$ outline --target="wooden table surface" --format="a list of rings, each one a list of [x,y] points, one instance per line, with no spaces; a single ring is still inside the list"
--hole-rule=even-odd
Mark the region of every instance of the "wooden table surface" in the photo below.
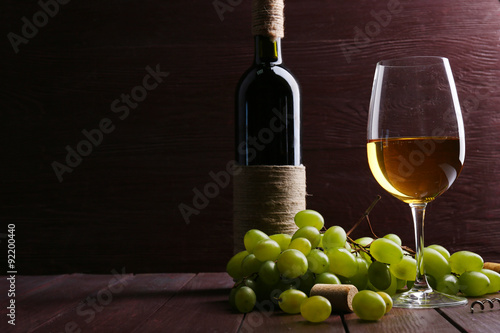
[[[492,310],[487,305],[483,312],[478,308],[471,314],[469,306],[425,310],[393,309],[378,322],[363,322],[353,314],[333,315],[324,323],[312,324],[304,321],[300,315],[286,315],[279,311],[270,311],[273,303],[263,304],[262,309],[245,315],[232,311],[228,303],[228,294],[233,280],[225,273],[197,273],[146,274],[134,275],[119,270],[107,275],[91,275],[81,274],[42,276],[15,276],[15,286],[4,275],[0,282],[0,332],[150,332],[345,332],[500,332],[500,304],[496,303]],[[6,307],[15,300],[15,326],[8,323],[10,310]],[[15,287],[15,297],[9,296],[8,289]],[[500,297],[498,293],[487,298]],[[470,298],[469,305],[476,299]]]

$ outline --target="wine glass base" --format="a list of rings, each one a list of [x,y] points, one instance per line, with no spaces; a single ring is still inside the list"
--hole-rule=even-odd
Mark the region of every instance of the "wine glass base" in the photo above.
[[[448,307],[465,305],[469,302],[466,298],[458,296],[446,294],[432,290],[425,290],[421,291],[417,290],[411,290],[406,292],[394,295],[393,298],[393,307],[404,308],[411,308],[418,309]]]

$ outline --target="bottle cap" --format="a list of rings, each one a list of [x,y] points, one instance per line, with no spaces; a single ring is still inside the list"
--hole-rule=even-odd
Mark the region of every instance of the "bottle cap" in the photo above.
[[[252,0],[252,33],[254,36],[261,35],[269,37],[273,40],[284,37],[284,0]]]

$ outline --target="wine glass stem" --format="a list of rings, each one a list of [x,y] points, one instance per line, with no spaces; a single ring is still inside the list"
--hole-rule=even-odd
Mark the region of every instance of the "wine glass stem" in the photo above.
[[[425,203],[412,203],[410,205],[412,213],[414,225],[415,238],[416,250],[416,277],[414,285],[412,289],[414,291],[428,291],[432,290],[428,283],[425,275],[425,271],[423,263],[424,237],[424,224],[425,212],[427,204]]]

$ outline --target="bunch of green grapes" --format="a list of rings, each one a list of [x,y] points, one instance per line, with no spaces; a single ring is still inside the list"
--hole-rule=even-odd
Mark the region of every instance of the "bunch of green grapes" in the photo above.
[[[245,313],[253,310],[257,301],[272,300],[286,313],[301,313],[305,319],[314,322],[323,321],[330,315],[332,308],[328,300],[322,297],[307,297],[315,283],[330,284],[352,284],[360,291],[370,291],[375,293],[362,293],[353,304],[355,313],[363,319],[377,320],[392,308],[387,299],[399,292],[412,287],[416,274],[416,261],[413,254],[406,250],[398,236],[394,234],[388,234],[381,238],[362,237],[352,241],[341,226],[324,227],[324,219],[320,213],[312,210],[305,210],[296,214],[295,222],[299,229],[292,235],[282,234],[268,235],[257,229],[247,231],[243,240],[245,250],[234,255],[227,264],[226,271],[236,281],[230,295],[230,302],[238,311]],[[477,254],[467,251],[459,251],[451,255],[445,248],[439,245],[432,245],[425,248],[423,263],[429,283],[436,290],[450,294],[462,293],[467,296],[480,296],[485,294],[498,292],[500,288],[500,274],[492,270],[483,268],[483,259]],[[382,304],[387,306],[383,313]]]
[[[490,269],[483,268],[484,262],[481,256],[473,252],[467,251],[459,251],[452,254],[443,246],[434,244],[423,249],[423,270],[430,285],[435,290],[448,294],[456,295],[460,293],[466,296],[473,296],[477,297],[492,293],[497,293],[500,289],[500,274]],[[368,272],[368,289],[375,290],[383,290],[392,295],[405,287],[411,288],[415,278],[417,261],[401,248],[401,242],[394,239],[390,240],[385,237],[371,241],[369,248],[369,253],[372,261],[369,265]]]
[[[450,254],[444,247],[437,245],[432,245],[424,249],[424,265],[429,282],[432,288],[445,293],[452,294],[456,294],[460,292],[466,296],[473,296],[478,297],[486,294],[497,293],[500,289],[500,275],[498,272],[484,268],[484,262],[482,257],[474,252],[466,251],[460,251]]]

